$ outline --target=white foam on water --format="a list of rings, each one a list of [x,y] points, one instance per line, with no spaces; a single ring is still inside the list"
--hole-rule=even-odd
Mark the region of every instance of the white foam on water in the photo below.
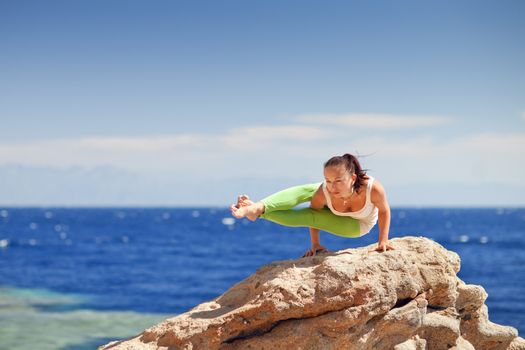
[[[222,219],[222,224],[229,226],[234,225],[235,223],[235,219],[233,218],[226,217]]]
[[[162,218],[165,220],[167,220],[171,218],[171,214],[167,212],[166,212],[162,214]]]
[[[5,218],[7,218],[9,216],[9,212],[7,210],[3,209],[4,210],[0,210],[0,217]]]
[[[32,221],[29,225],[29,228],[32,230],[36,230],[38,228],[38,224],[33,222]]]
[[[200,216],[200,212],[198,210],[194,210],[193,212],[192,210],[192,217],[197,218]]]
[[[489,240],[487,236],[481,236],[479,240],[481,244],[485,244],[488,243]]]
[[[44,215],[45,218],[50,219],[54,217],[54,216],[53,212],[49,211],[46,211]]]
[[[115,216],[120,219],[124,219],[126,217],[126,213],[122,211],[119,211],[115,213]]]
[[[469,236],[467,235],[461,235],[458,237],[459,241],[459,242],[463,243],[467,243],[469,240]]]
[[[7,239],[3,239],[1,240],[0,241],[0,248],[7,248],[9,244],[9,240]]]

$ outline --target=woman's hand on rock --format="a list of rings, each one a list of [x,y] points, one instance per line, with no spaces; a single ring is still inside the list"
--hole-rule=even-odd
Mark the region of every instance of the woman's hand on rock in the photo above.
[[[325,252],[329,252],[329,250],[322,246],[316,246],[311,248],[301,256],[304,257],[314,256],[318,253]]]
[[[388,243],[388,241],[386,242],[379,242],[377,248],[371,251],[381,252],[385,252],[389,250],[395,250],[395,249],[392,245]]]

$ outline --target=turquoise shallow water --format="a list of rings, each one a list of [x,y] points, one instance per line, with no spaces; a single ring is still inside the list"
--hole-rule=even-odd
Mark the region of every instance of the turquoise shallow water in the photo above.
[[[134,312],[99,311],[82,309],[77,306],[86,301],[85,297],[57,293],[39,289],[0,288],[0,349],[19,350],[35,349],[44,350],[70,349],[83,350],[94,349],[98,346],[119,338],[126,338],[140,333],[145,329],[169,317],[171,315],[151,315]]]
[[[155,324],[171,316],[158,314],[152,315],[134,312],[122,312],[100,311],[78,308],[79,305],[86,301],[85,297],[62,294],[39,289],[0,288],[0,349],[11,350],[26,350],[30,349],[47,350],[73,350],[90,350],[115,339],[130,337],[140,333],[146,328]]]

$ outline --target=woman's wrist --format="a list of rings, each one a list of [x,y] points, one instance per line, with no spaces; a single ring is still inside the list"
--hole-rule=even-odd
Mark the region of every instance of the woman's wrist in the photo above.
[[[382,242],[387,243],[388,241],[388,233],[386,234],[380,234],[379,237],[379,242]]]

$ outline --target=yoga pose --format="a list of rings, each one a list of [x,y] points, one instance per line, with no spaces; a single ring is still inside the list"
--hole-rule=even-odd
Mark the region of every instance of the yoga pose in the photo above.
[[[238,196],[238,202],[230,207],[233,216],[240,219],[246,217],[253,221],[259,217],[285,226],[298,227],[309,227],[312,246],[303,256],[309,256],[328,250],[320,244],[319,230],[323,230],[336,235],[355,238],[367,234],[379,220],[379,241],[376,250],[383,251],[395,249],[388,243],[388,238],[390,223],[390,209],[383,186],[376,180],[363,171],[357,158],[350,154],[330,158],[324,165],[324,182],[303,185],[289,188],[271,195],[257,202],[251,201],[247,195]],[[301,203],[310,201],[310,208],[296,209],[291,209]]]

